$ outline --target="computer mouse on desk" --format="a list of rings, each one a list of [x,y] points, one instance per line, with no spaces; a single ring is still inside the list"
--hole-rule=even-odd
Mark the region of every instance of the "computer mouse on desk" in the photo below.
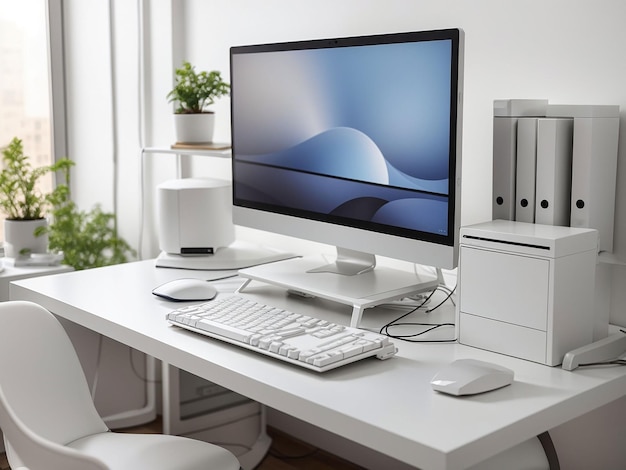
[[[512,383],[514,378],[514,372],[507,368],[492,363],[471,359],[458,359],[444,367],[435,375],[431,381],[432,388],[437,391],[457,396],[478,394],[501,388]]]
[[[217,289],[207,281],[201,279],[189,278],[182,278],[167,282],[153,289],[153,294],[167,300],[174,301],[204,301],[211,300],[217,296]]]

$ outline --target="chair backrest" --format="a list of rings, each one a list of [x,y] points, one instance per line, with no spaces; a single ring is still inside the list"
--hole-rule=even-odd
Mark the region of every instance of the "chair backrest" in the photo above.
[[[93,403],[85,377],[72,343],[58,320],[44,308],[34,303],[21,301],[0,302],[0,426],[10,447],[18,456],[22,464],[32,468],[40,468],[36,463],[29,463],[27,455],[34,453],[63,453],[67,457],[80,457],[63,445],[88,435],[107,431],[107,427],[98,414]],[[102,469],[106,467],[87,457],[82,468]],[[51,465],[42,468],[63,468]]]
[[[11,468],[30,470],[23,464],[28,464],[31,469],[62,470],[110,470],[105,464],[90,456],[83,454],[72,448],[46,440],[31,432],[11,410],[5,405],[6,399],[0,386],[0,425],[3,431],[6,451]]]

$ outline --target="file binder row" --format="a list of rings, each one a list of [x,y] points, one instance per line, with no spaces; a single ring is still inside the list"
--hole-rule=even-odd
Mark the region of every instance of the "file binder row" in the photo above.
[[[599,230],[599,251],[613,251],[613,241],[617,155],[619,128],[619,105],[549,105],[547,100],[495,100],[494,105],[493,136],[493,196],[492,209],[493,219],[514,220],[540,224],[592,228]]]

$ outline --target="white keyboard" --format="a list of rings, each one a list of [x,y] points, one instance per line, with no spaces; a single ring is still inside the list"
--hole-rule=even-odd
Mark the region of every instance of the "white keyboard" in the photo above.
[[[221,340],[300,366],[320,372],[332,369],[369,357],[374,356],[379,359],[388,359],[396,354],[397,349],[387,336],[333,323],[255,302],[243,296],[234,295],[200,304],[182,307],[167,314],[166,318],[171,324]]]

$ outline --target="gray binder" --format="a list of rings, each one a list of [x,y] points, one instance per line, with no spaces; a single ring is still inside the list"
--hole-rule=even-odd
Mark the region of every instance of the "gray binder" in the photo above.
[[[566,226],[570,226],[570,209],[573,141],[573,118],[542,118],[537,120],[537,146],[536,191],[535,222],[540,224]]]
[[[535,219],[536,168],[537,158],[537,124],[538,118],[519,118],[518,122],[517,137],[516,194],[516,199],[515,220],[522,222],[534,223]]]
[[[615,200],[619,133],[619,105],[555,105],[548,108],[548,115],[574,117],[571,206],[571,226],[597,229],[599,233],[599,250],[611,252],[613,247]]]
[[[537,100],[514,99],[510,100],[494,100],[493,132],[492,209],[492,219],[498,219],[515,220],[515,199],[517,148],[517,125],[519,117],[537,117],[544,116],[548,105],[548,100]]]

